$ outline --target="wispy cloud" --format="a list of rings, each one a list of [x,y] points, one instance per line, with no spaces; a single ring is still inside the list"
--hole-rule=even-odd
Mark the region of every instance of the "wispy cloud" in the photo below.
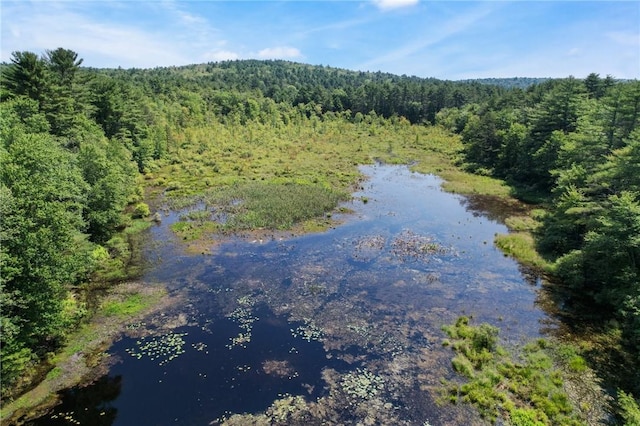
[[[388,10],[406,7],[415,5],[419,3],[419,0],[373,0],[373,2],[379,9],[384,10]]]
[[[636,33],[620,31],[615,31],[607,33],[606,37],[615,42],[622,45],[633,46],[640,48],[640,30]]]
[[[141,68],[249,58],[268,59],[292,59],[356,70],[380,70],[394,73],[443,78],[586,75],[591,72],[623,78],[640,78],[640,10],[629,2],[520,2],[455,2],[406,0],[306,1],[285,1],[137,0],[0,0],[3,4],[0,19],[0,60],[8,62],[12,51],[27,50],[37,53],[61,47],[77,51],[87,66]]]
[[[202,60],[209,62],[214,62],[230,60],[236,60],[241,58],[240,54],[227,50],[218,49],[220,50],[216,50],[210,51],[205,53],[201,56]]]
[[[114,67],[125,63],[129,66],[138,67],[149,67],[179,63],[185,63],[186,58],[165,39],[159,34],[155,34],[132,26],[120,25],[113,22],[103,23],[74,11],[65,9],[53,4],[39,3],[37,8],[32,8],[26,13],[15,13],[12,20],[3,22],[2,59],[5,60],[10,54],[9,50],[28,50],[41,53],[48,49],[59,47],[69,48],[78,52],[86,59],[93,57],[96,61]],[[85,64],[92,66],[92,60],[85,60]],[[49,9],[55,7],[55,11]]]
[[[2,60],[7,60],[10,54],[5,46],[12,46],[10,50],[28,50],[40,53],[55,47],[65,47],[79,52],[87,66],[126,67],[150,67],[191,64],[199,61],[237,59],[241,55],[220,47],[227,42],[220,36],[220,31],[210,24],[205,17],[183,9],[184,4],[173,1],[151,2],[100,2],[101,15],[91,12],[91,1],[87,4],[72,2],[14,2],[10,3],[10,19],[2,19]],[[8,11],[3,2],[3,12]]]
[[[272,47],[263,49],[259,51],[257,56],[262,59],[279,59],[298,58],[303,57],[299,49],[293,47],[283,46],[279,46],[277,47]]]
[[[425,34],[421,35],[417,35],[411,40],[402,46],[398,48],[372,59],[360,65],[360,69],[367,69],[384,64],[405,60],[411,56],[466,30],[484,18],[492,12],[492,8],[484,6],[476,8],[469,12],[457,16],[441,24],[425,29]]]

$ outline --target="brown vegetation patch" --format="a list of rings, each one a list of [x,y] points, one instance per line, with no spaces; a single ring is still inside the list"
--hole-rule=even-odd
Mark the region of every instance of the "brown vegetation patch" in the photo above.
[[[262,368],[265,373],[269,375],[282,378],[287,377],[293,377],[297,374],[295,370],[287,360],[281,360],[283,361],[275,360],[267,360],[262,363]]]

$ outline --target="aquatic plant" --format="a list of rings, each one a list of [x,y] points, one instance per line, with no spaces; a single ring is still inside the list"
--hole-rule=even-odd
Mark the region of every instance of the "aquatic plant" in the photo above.
[[[306,408],[306,403],[303,397],[299,396],[294,396],[286,394],[279,399],[274,401],[273,403],[266,413],[267,417],[271,422],[282,423],[286,421],[290,416],[296,412]]]
[[[196,351],[208,353],[208,351],[206,351],[208,345],[202,342],[198,342],[191,345]]]
[[[150,210],[149,206],[145,203],[143,202],[139,202],[141,203],[136,204],[133,211],[132,216],[135,218],[145,218],[149,216],[150,214]]]
[[[140,322],[136,322],[128,324],[125,328],[128,330],[137,330],[141,329],[147,325],[145,322],[144,322],[138,321]]]
[[[126,349],[126,352],[135,358],[140,359],[147,357],[153,361],[158,360],[161,367],[185,352],[183,348],[185,344],[183,337],[188,333],[171,333],[160,336],[154,336],[148,339],[144,337],[136,341],[136,347]]]
[[[70,411],[66,412],[62,412],[51,415],[51,419],[64,421],[66,424],[77,425],[81,425],[81,422],[74,418],[75,412],[73,411]]]
[[[329,187],[306,181],[291,181],[278,179],[270,182],[252,182],[248,183],[232,182],[226,185],[218,185],[207,191],[204,200],[208,208],[205,213],[197,212],[184,214],[180,219],[196,223],[195,227],[202,226],[204,221],[212,219],[221,230],[230,232],[251,229],[289,229],[295,224],[301,223],[309,219],[321,217],[337,207],[338,203],[347,199],[346,192],[329,189]],[[187,195],[179,205],[197,204],[202,201],[198,198]],[[174,226],[173,229],[179,232],[183,230]]]
[[[347,373],[340,382],[341,388],[348,396],[355,400],[364,401],[368,400],[374,397],[384,389],[384,380],[380,377],[369,371],[366,368],[362,369],[359,368],[354,372]]]
[[[295,329],[290,329],[293,337],[300,337],[308,342],[315,341],[320,341],[323,337],[324,333],[322,329],[314,324],[310,319],[304,318],[304,324],[299,326]]]
[[[237,303],[239,306],[226,317],[237,323],[242,331],[236,336],[230,338],[231,343],[225,346],[230,350],[237,346],[245,348],[247,344],[251,341],[253,324],[258,318],[252,314],[252,308],[255,303],[255,301],[246,295],[237,299]]]
[[[384,237],[380,235],[375,235],[371,236],[364,236],[353,241],[353,257],[361,261],[367,262],[373,259],[381,253],[386,243],[386,241]]]
[[[151,305],[152,301],[144,299],[141,294],[132,294],[125,297],[124,300],[109,300],[105,302],[102,308],[103,313],[108,316],[129,316],[137,313],[145,309]]]
[[[443,246],[436,241],[431,237],[417,234],[410,230],[405,230],[391,241],[391,253],[396,257],[402,261],[416,260],[427,261],[431,257],[435,255],[441,255],[453,253],[452,249]]]
[[[536,250],[535,246],[535,242],[531,234],[524,232],[515,232],[513,233],[496,235],[495,240],[496,246],[502,250],[507,255],[514,257],[520,262],[532,267],[543,270],[550,271],[552,267],[550,262],[546,261]]]
[[[618,400],[618,404],[620,407],[620,414],[624,421],[625,421],[625,425],[634,426],[640,425],[640,407],[638,403],[634,398],[632,394],[628,394],[621,390],[618,390],[617,394]]]
[[[262,363],[262,368],[265,373],[273,376],[280,377],[287,377],[291,379],[299,376],[299,374],[287,360],[267,360]]]

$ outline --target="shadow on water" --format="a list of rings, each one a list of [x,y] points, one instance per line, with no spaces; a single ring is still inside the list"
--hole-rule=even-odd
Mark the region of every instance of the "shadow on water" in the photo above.
[[[348,424],[372,420],[378,424],[478,424],[482,422],[468,407],[436,405],[439,379],[453,377],[450,350],[440,344],[444,336],[441,327],[463,314],[500,327],[502,343],[517,345],[557,326],[538,304],[539,277],[521,270],[516,262],[504,256],[492,243],[495,234],[509,232],[499,220],[504,217],[506,206],[499,206],[500,212],[487,213],[484,204],[442,191],[438,177],[410,172],[405,166],[363,166],[362,172],[369,177],[346,206],[354,214],[339,216],[342,225],[323,233],[283,239],[252,241],[232,238],[214,245],[209,256],[185,254],[167,226],[179,216],[171,211],[150,233],[153,243],[147,256],[155,265],[144,277],[148,283],[161,282],[183,297],[184,305],[154,316],[133,327],[108,351],[116,362],[105,376],[91,386],[64,391],[62,404],[54,409],[53,415],[64,412],[103,414],[102,424],[124,425],[205,424],[236,414],[248,413],[237,424],[252,423],[250,414],[271,413],[271,423],[294,424]],[[287,395],[303,397],[292,406],[283,406]],[[32,424],[54,424],[51,415]]]
[[[122,376],[103,376],[88,386],[69,389],[61,392],[61,403],[55,409],[53,414],[29,424],[37,425],[66,426],[71,424],[84,425],[107,426],[113,425],[119,411],[113,405],[113,401],[118,398],[121,392]]]
[[[256,321],[252,324],[252,340],[244,345],[230,345],[231,340],[242,330],[236,322],[226,318],[210,323],[205,327],[179,327],[172,331],[172,336],[180,336],[182,350],[172,352],[178,356],[171,360],[171,343],[165,341],[152,352],[144,342],[160,341],[149,336],[124,338],[112,346],[109,352],[113,356],[122,357],[111,369],[109,373],[90,385],[67,390],[61,393],[62,402],[50,416],[30,423],[34,425],[67,425],[71,423],[98,425],[134,424],[138,425],[187,424],[208,424],[229,414],[246,412],[255,413],[263,411],[284,394],[301,395],[312,401],[328,393],[320,373],[326,367],[342,372],[351,366],[336,358],[328,359],[321,343],[292,336],[291,327],[300,327],[302,323],[289,323],[285,317],[275,315],[264,305],[254,310]]]

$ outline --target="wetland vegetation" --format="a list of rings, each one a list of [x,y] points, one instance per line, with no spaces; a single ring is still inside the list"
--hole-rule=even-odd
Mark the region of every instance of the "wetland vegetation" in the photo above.
[[[16,51],[11,64],[2,64],[2,203],[2,376],[3,420],[29,422],[35,405],[54,402],[58,390],[64,404],[33,424],[92,423],[103,417],[113,424],[134,424],[140,403],[125,383],[138,373],[151,377],[146,393],[163,402],[175,386],[194,387],[195,424],[283,424],[361,422],[365,424],[447,424],[499,421],[515,425],[546,424],[638,423],[639,374],[621,375],[615,371],[638,371],[640,316],[639,98],[639,82],[599,78],[548,80],[524,89],[332,69],[278,61],[238,61],[150,70],[99,70],[82,68],[76,52],[60,48],[41,55]],[[111,293],[109,287],[136,275],[146,284]],[[79,419],[83,390],[71,386],[84,381],[93,400]],[[156,412],[159,424],[174,415],[168,408]],[[213,397],[224,400],[222,412],[205,401]],[[101,335],[105,323],[124,330]],[[225,373],[210,368],[211,359],[226,366]],[[495,251],[494,243],[523,266]],[[450,339],[442,348],[443,326]],[[469,325],[467,314],[483,322]],[[188,363],[202,371],[182,371]]]

